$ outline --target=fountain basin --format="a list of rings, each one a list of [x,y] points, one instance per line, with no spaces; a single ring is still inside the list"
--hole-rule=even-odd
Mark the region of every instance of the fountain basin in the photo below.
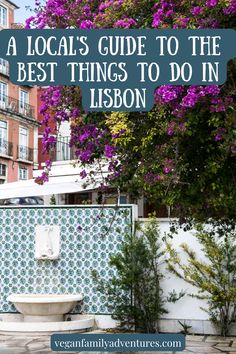
[[[95,324],[95,320],[93,315],[65,315],[65,321],[61,322],[22,322],[22,314],[7,314],[7,318],[0,318],[0,335],[19,336],[27,336],[27,338],[31,336],[46,336],[51,335],[55,333],[82,333],[87,332],[93,330]]]
[[[78,301],[81,301],[84,297],[80,294],[71,295],[67,294],[58,295],[40,294],[12,294],[6,299],[13,303],[18,311],[23,314],[24,318],[24,322],[56,322],[64,320],[64,315],[70,312],[74,308]]]

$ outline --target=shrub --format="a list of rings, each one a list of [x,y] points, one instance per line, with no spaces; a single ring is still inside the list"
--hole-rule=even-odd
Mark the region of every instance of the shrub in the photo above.
[[[110,266],[115,269],[115,274],[109,281],[105,281],[99,276],[98,272],[93,271],[93,277],[96,284],[97,290],[107,295],[107,307],[112,314],[112,318],[120,322],[120,327],[148,333],[153,333],[158,332],[158,322],[162,314],[166,313],[164,306],[164,301],[160,285],[160,281],[163,276],[160,271],[160,260],[163,255],[160,245],[159,236],[160,234],[156,220],[153,219],[142,229],[138,223],[136,226],[136,232],[132,235],[126,234],[123,241],[119,252],[110,258]]]
[[[53,194],[50,199],[50,205],[56,205],[56,199],[54,194]]]
[[[169,254],[168,265],[169,270],[187,282],[198,288],[197,294],[191,294],[191,296],[201,299],[206,299],[208,304],[208,308],[204,309],[209,315],[211,321],[220,329],[221,335],[225,336],[228,334],[231,324],[235,321],[236,313],[236,242],[236,233],[232,231],[222,237],[220,232],[217,230],[214,232],[208,231],[202,226],[197,225],[197,230],[196,237],[202,247],[202,250],[206,258],[205,262],[199,259],[195,252],[185,243],[180,246],[188,258],[186,265],[183,263],[178,253],[169,242],[167,248]]]

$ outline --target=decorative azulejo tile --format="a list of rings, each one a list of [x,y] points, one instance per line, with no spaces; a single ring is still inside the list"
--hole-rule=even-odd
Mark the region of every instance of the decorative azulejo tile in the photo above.
[[[78,313],[82,311],[90,313],[106,313],[105,298],[102,294],[96,293],[90,272],[94,269],[99,271],[102,276],[108,279],[115,273],[108,267],[109,256],[119,250],[121,241],[124,234],[130,231],[132,220],[132,206],[123,206],[119,208],[87,206],[89,207],[46,207],[34,208],[30,207],[22,208],[0,208],[0,312],[16,312],[14,306],[6,300],[11,293],[82,293],[84,297],[83,305],[77,307],[73,312]],[[34,246],[35,230],[36,225],[56,225],[60,226],[61,237],[60,258],[54,261],[35,261],[35,250]]]

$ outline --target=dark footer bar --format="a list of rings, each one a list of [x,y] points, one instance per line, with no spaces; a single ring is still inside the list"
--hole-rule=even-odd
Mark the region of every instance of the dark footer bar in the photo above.
[[[83,351],[94,352],[141,352],[152,351],[180,352],[185,350],[185,336],[181,334],[78,334],[72,333],[74,334],[55,334],[51,336],[51,347],[52,351],[61,352],[79,352]]]

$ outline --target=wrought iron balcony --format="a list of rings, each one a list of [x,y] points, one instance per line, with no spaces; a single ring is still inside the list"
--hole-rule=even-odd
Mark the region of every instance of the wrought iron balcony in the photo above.
[[[56,148],[54,151],[51,151],[51,157],[52,161],[66,161],[75,160],[76,158],[76,156],[74,150],[69,145],[70,137],[66,136],[67,137],[62,137],[58,138]]]
[[[0,139],[0,155],[2,155],[9,156],[9,157],[13,156],[13,143],[7,141],[3,139]]]
[[[31,118],[35,118],[35,108],[32,106],[28,104],[22,102],[14,98],[5,95],[1,95],[0,93],[0,109],[14,113],[19,114],[20,114],[23,116]]]
[[[21,160],[28,161],[29,161],[33,162],[34,160],[34,149],[30,148],[26,146],[18,145],[17,154],[17,158]]]

